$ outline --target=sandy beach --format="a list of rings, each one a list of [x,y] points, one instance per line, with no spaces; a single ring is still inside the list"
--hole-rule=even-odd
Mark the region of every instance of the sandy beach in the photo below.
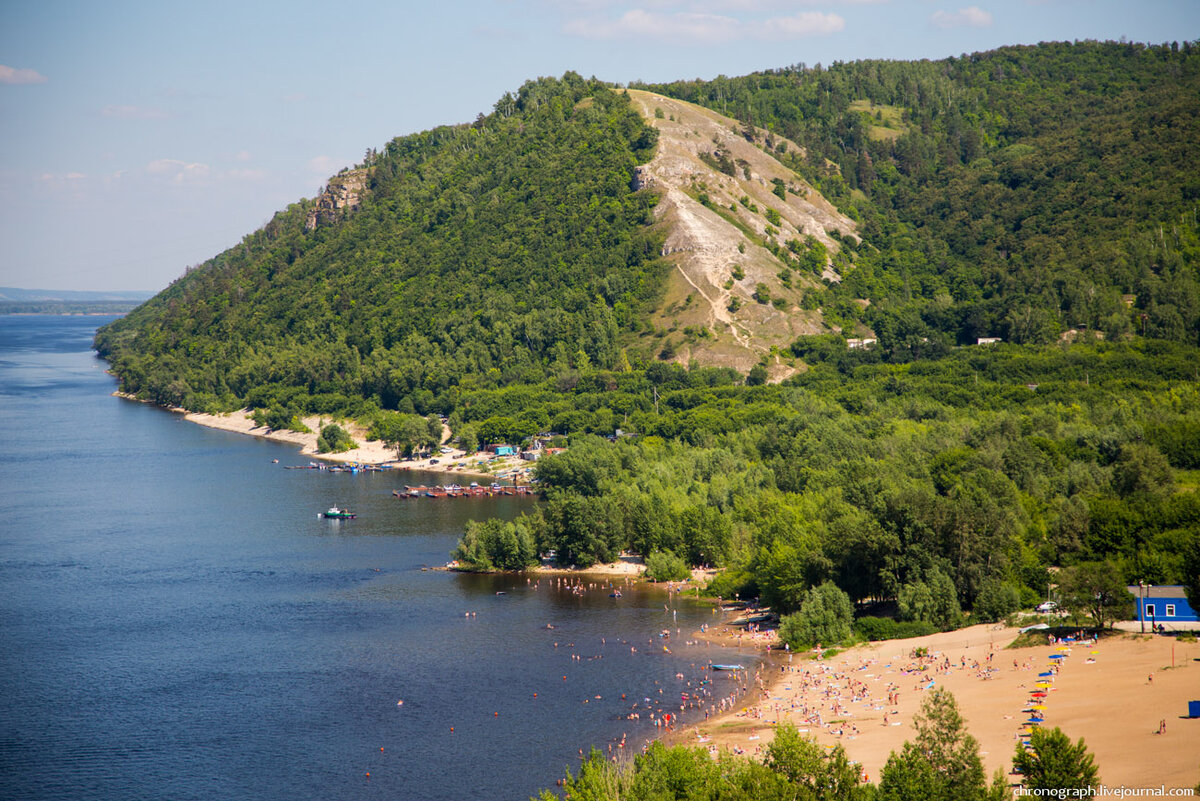
[[[763,673],[752,679],[759,684],[761,700],[678,733],[672,740],[756,756],[771,741],[776,723],[790,720],[800,731],[826,745],[841,744],[873,782],[890,755],[915,735],[912,719],[930,688],[940,686],[953,692],[971,734],[978,740],[988,775],[1000,768],[1007,776],[1022,724],[1030,717],[1031,695],[1039,682],[1046,684],[1042,726],[1060,728],[1075,741],[1082,736],[1096,759],[1102,782],[1111,787],[1194,787],[1200,779],[1200,719],[1186,719],[1189,700],[1200,700],[1200,644],[1124,633],[1092,643],[1062,643],[1007,650],[1018,630],[981,624],[953,632],[859,646],[822,660],[775,650]],[[774,640],[772,632],[728,642],[764,646]],[[928,649],[927,658],[913,656],[918,648]]]
[[[366,429],[352,422],[321,416],[306,417],[301,420],[313,433],[269,429],[255,423],[247,409],[224,414],[213,414],[190,412],[184,409],[172,409],[186,420],[206,427],[233,432],[298,446],[298,454],[306,459],[345,464],[387,465],[397,469],[436,472],[507,480],[525,483],[532,477],[532,464],[515,457],[496,457],[487,452],[469,453],[456,449],[436,453],[421,459],[398,459],[395,451],[381,441],[368,439]],[[317,449],[318,433],[321,427],[330,423],[336,423],[344,428],[358,444],[357,448],[340,453],[319,453]]]

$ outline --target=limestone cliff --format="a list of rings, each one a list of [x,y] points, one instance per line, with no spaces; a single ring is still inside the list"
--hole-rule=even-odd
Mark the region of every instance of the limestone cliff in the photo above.
[[[353,210],[359,206],[368,189],[369,169],[359,168],[344,171],[330,178],[326,187],[319,195],[314,206],[309,210],[305,226],[309,232],[321,225],[334,222],[344,210]]]

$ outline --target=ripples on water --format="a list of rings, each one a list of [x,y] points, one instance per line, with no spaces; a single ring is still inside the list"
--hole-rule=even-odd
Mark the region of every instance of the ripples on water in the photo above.
[[[678,599],[668,611],[662,593],[628,589],[616,600],[604,585],[579,596],[546,579],[457,575],[423,568],[444,563],[467,518],[514,515],[532,503],[520,498],[398,501],[391,488],[437,477],[397,473],[353,475],[279,469],[306,462],[288,447],[187,424],[160,410],[110,397],[115,384],[89,350],[93,328],[108,317],[0,317],[0,627],[0,797],[19,799],[274,799],[317,798],[524,799],[553,782],[593,744],[605,749],[625,733],[634,746],[655,732],[651,723],[624,719],[635,699],[666,699],[676,708],[681,688],[709,677],[707,661],[730,661],[710,646],[684,644],[688,632],[713,619],[710,608]],[[316,513],[337,502],[360,512],[354,521],[319,520]],[[678,627],[667,654],[657,634]],[[734,680],[717,674],[717,691],[727,692]]]

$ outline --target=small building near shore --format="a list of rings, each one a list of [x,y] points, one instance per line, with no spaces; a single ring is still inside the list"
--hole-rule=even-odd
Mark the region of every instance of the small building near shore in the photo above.
[[[1173,624],[1192,624],[1184,628],[1191,628],[1200,621],[1200,615],[1190,606],[1183,586],[1177,585],[1135,585],[1126,587],[1136,600],[1138,621],[1154,625],[1161,624],[1168,628],[1174,628]]]
[[[491,444],[486,447],[486,450],[497,456],[511,456],[516,454],[517,450],[515,446],[507,444]]]

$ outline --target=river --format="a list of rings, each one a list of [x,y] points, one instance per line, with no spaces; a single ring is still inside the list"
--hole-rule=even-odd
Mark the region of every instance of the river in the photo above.
[[[513,517],[535,501],[519,498],[397,501],[390,491],[406,483],[438,482],[437,476],[394,472],[356,474],[281,469],[304,461],[293,447],[196,426],[165,410],[111,396],[116,383],[89,348],[94,329],[112,317],[0,315],[0,720],[0,797],[16,799],[525,799],[550,786],[593,745],[605,751],[625,734],[632,751],[656,731],[648,718],[626,719],[634,703],[678,709],[679,693],[710,677],[707,662],[731,660],[730,652],[686,642],[689,632],[714,619],[711,607],[650,589],[626,589],[615,599],[605,585],[578,594],[547,579],[463,575],[428,569],[443,564],[468,518]],[[356,520],[324,520],[317,513],[336,503],[356,510]],[[734,680],[717,673],[715,693],[728,692]]]

